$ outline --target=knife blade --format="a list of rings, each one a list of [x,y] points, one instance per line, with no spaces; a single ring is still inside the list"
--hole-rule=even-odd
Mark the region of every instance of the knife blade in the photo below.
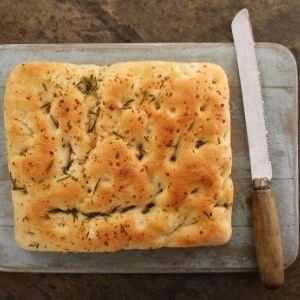
[[[252,180],[254,190],[251,199],[252,218],[257,261],[261,279],[264,285],[269,288],[276,288],[283,284],[284,279],[283,264],[282,245],[278,215],[274,195],[269,187],[269,183],[272,178],[272,168],[268,152],[267,133],[265,119],[264,105],[260,80],[260,74],[256,57],[255,46],[249,14],[246,8],[237,13],[232,22],[232,29],[240,79],[245,117],[251,170]]]
[[[261,90],[258,66],[255,51],[255,44],[253,39],[253,35],[249,17],[248,10],[244,9],[237,14],[232,23],[232,29],[237,58],[242,91],[243,101],[244,106],[248,140],[252,179],[266,178],[271,181],[272,175],[272,167],[269,157],[267,139],[267,132],[265,123],[264,104]]]

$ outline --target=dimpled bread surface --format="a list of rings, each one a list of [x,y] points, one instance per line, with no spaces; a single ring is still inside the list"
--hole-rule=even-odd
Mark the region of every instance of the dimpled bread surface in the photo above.
[[[11,180],[16,242],[24,249],[39,251],[82,252],[111,252],[123,249],[151,249],[163,247],[190,247],[206,245],[220,245],[226,243],[231,235],[231,221],[233,194],[231,175],[231,165],[229,91],[226,74],[220,66],[208,63],[187,63],[152,61],[138,61],[103,66],[89,65],[80,65],[52,62],[39,62],[27,63],[17,66],[8,77],[5,92],[4,107],[9,169]]]

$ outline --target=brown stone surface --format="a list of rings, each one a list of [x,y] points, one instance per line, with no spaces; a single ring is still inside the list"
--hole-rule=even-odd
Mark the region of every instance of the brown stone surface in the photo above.
[[[236,11],[244,7],[249,7],[256,41],[281,43],[289,48],[299,61],[300,41],[300,0],[228,1],[217,0],[207,1],[182,1],[136,0],[124,1],[120,0],[106,1],[49,1],[45,0],[33,1],[0,0],[0,43],[48,43],[71,42],[232,42],[230,23]],[[178,274],[134,275],[68,274],[30,274],[0,273],[0,299],[152,299],[299,299],[300,285],[300,260],[299,259],[286,271],[286,283],[280,290],[270,291],[263,288],[257,274]]]

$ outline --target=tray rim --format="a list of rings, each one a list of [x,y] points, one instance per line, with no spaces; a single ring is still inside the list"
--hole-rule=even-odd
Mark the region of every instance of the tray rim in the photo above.
[[[24,49],[35,48],[38,50],[42,49],[46,47],[51,50],[60,47],[69,47],[72,49],[76,49],[76,47],[84,47],[87,49],[95,49],[100,48],[104,49],[119,48],[125,49],[128,48],[132,49],[137,48],[139,49],[153,47],[158,47],[171,48],[175,47],[186,48],[203,47],[208,48],[217,46],[234,48],[234,43],[230,42],[185,42],[181,43],[175,42],[158,43],[154,42],[148,43],[50,43],[40,43],[32,44],[28,43],[20,44],[0,44],[0,51],[19,49]],[[194,268],[183,271],[181,267],[175,267],[173,270],[170,266],[165,270],[139,270],[134,266],[131,271],[118,268],[103,269],[99,270],[99,267],[95,267],[94,272],[90,266],[89,269],[75,268],[70,269],[54,267],[37,267],[28,265],[28,268],[13,266],[8,267],[0,264],[0,271],[9,272],[43,273],[118,273],[191,273],[220,273],[257,272],[257,268],[229,268],[225,269],[217,268]],[[296,244],[294,256],[290,255],[284,267],[286,269],[290,267],[297,259],[299,252],[299,185],[298,146],[298,142],[294,144],[296,154],[295,159],[296,166],[295,169],[295,176],[287,179],[291,179],[295,180],[295,199],[294,203],[296,211],[295,217],[296,221],[295,226],[295,244]],[[289,58],[295,71],[295,105],[298,101],[298,72],[296,59],[292,52],[285,46],[279,43],[265,42],[259,42],[254,44],[256,48],[267,48],[276,49],[285,53]],[[299,131],[298,124],[298,106],[296,105],[294,113],[296,117],[294,121],[296,125],[296,139]]]

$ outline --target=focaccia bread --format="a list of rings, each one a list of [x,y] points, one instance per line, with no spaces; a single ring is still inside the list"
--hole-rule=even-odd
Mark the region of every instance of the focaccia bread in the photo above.
[[[219,66],[207,63],[187,63],[152,61],[142,61],[113,64],[105,66],[79,65],[51,62],[36,62],[19,65],[9,76],[7,80],[4,103],[9,168],[12,184],[12,196],[14,209],[16,242],[23,248],[30,250],[72,252],[93,252],[116,251],[122,249],[152,249],[162,247],[186,247],[224,244],[231,237],[231,220],[233,193],[231,170],[229,91],[226,74]]]

